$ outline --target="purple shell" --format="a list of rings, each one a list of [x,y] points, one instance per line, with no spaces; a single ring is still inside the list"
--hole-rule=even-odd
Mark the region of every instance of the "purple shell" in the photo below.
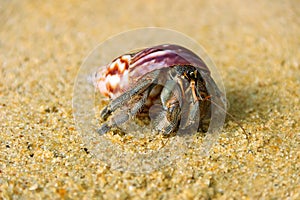
[[[115,59],[104,69],[102,68],[96,73],[94,82],[95,86],[99,89],[102,94],[111,98],[115,98],[125,91],[131,86],[140,78],[144,75],[154,70],[172,66],[177,65],[192,65],[199,68],[199,70],[204,71],[208,74],[210,74],[209,70],[201,58],[191,51],[181,46],[170,44],[164,44],[144,49],[135,53],[125,54]]]

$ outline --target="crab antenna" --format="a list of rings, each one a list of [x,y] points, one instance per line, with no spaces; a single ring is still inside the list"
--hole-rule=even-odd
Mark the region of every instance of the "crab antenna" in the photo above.
[[[232,119],[233,119],[236,124],[241,128],[243,132],[246,136],[246,139],[249,140],[250,134],[251,133],[247,133],[243,126],[241,124],[233,115],[229,113],[223,108],[215,102],[210,99],[212,98],[208,98],[207,100],[214,104],[216,106],[224,112]]]

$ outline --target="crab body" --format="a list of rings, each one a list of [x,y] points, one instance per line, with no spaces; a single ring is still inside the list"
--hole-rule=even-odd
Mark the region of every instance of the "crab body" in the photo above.
[[[94,84],[104,96],[110,97],[111,101],[101,112],[101,118],[104,122],[98,131],[101,134],[107,133],[110,129],[126,122],[133,117],[142,113],[146,113],[151,119],[155,131],[160,132],[164,135],[169,135],[179,129],[187,129],[194,128],[198,130],[202,127],[204,119],[210,116],[211,95],[216,96],[219,100],[223,96],[214,81],[211,77],[209,69],[201,59],[191,51],[181,46],[165,44],[147,48],[135,53],[127,54],[121,56],[113,60],[106,68],[99,71],[95,74]],[[110,120],[107,119],[111,116]]]

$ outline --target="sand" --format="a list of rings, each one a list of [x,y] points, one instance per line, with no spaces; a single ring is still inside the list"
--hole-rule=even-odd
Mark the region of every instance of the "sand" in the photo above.
[[[91,1],[85,2],[75,1],[11,1],[1,0],[0,5],[0,176],[0,199],[176,199],[300,199],[300,101],[300,36],[300,5],[298,1],[219,1],[148,1],[146,5],[141,1]],[[213,60],[220,71],[225,85],[230,107],[229,111],[251,135],[248,141],[233,119],[228,118],[217,142],[213,147],[210,156],[194,160],[195,151],[186,151],[184,162],[179,162],[177,166],[172,165],[163,167],[149,173],[140,173],[136,174],[114,170],[101,161],[90,152],[75,124],[72,113],[72,102],[73,88],[77,73],[84,59],[92,49],[112,35],[131,29],[146,26],[154,26],[174,29],[188,35],[196,40]]]

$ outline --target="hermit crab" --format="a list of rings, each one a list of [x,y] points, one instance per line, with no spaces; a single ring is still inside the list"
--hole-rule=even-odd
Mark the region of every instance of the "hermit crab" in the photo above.
[[[199,131],[203,130],[204,121],[208,121],[212,113],[211,108],[213,104],[223,108],[225,104],[225,97],[220,91],[212,77],[210,71],[202,59],[190,50],[184,47],[173,44],[162,44],[119,56],[106,66],[95,73],[93,78],[95,87],[105,96],[110,98],[110,103],[101,111],[100,116],[103,123],[98,130],[98,134],[104,134],[113,128],[116,128],[136,116],[141,115],[150,117],[153,126],[153,130],[165,136],[173,135],[178,130],[186,130],[186,132],[193,130]]]

